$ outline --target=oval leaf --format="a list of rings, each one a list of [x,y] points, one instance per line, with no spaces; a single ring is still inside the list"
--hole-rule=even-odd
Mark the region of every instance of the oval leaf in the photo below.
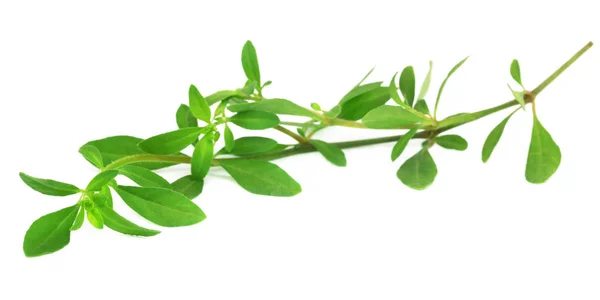
[[[93,165],[100,169],[104,167],[102,156],[100,152],[95,146],[89,145],[84,145],[79,149],[79,153],[81,153],[84,158]]]
[[[190,85],[189,92],[189,107],[192,115],[196,118],[208,123],[210,122],[211,115],[211,111],[207,102],[194,85]]]
[[[177,130],[154,136],[142,141],[138,145],[142,150],[148,153],[165,155],[177,153],[193,143],[203,131],[203,128],[183,128]]]
[[[270,151],[276,148],[278,144],[275,140],[265,137],[252,136],[248,137],[243,137],[235,140],[233,149],[227,153],[229,154],[236,155],[246,155],[262,153]]]
[[[411,140],[418,130],[419,128],[416,127],[411,129],[398,140],[394,146],[391,153],[391,160],[394,161],[400,156],[408,144],[410,140]]]
[[[337,166],[342,166],[340,167],[346,166],[347,162],[344,152],[336,146],[325,142],[324,141],[312,139],[310,142],[325,158],[333,164]]]
[[[148,220],[156,224],[167,227],[175,227],[192,225],[200,222],[207,217],[198,206],[192,202],[185,196],[177,192],[168,189],[156,188],[147,188],[128,186],[118,186],[115,190],[129,207]]]
[[[255,111],[263,111],[272,113],[277,114],[289,115],[302,116],[313,118],[316,116],[314,112],[296,104],[291,101],[284,99],[276,99],[267,99],[251,103],[237,104],[230,105],[228,109],[233,112],[238,112],[254,110]]]
[[[119,173],[127,177],[137,184],[143,187],[153,187],[164,188],[168,189],[172,188],[170,183],[165,179],[159,175],[150,170],[143,168],[135,166],[130,165],[126,165],[121,167],[118,169]]]
[[[235,142],[233,134],[229,126],[225,125],[224,133],[225,149],[229,152],[234,148],[234,144]]]
[[[397,172],[397,177],[407,186],[417,190],[423,190],[432,184],[437,174],[437,168],[435,163],[428,150],[423,149],[404,162]]]
[[[383,82],[372,82],[374,83],[370,83],[362,85],[358,85],[356,86],[351,90],[340,100],[339,104],[342,104],[349,100],[366,93],[379,88]]]
[[[447,149],[457,150],[462,151],[466,150],[468,146],[468,142],[462,137],[458,135],[445,135],[443,136],[438,136],[435,140],[436,143],[440,146]]]
[[[538,118],[534,114],[534,121],[531,139],[527,161],[526,168],[526,179],[528,182],[537,184],[542,183],[549,179],[559,167],[561,160],[561,150],[547,130],[543,127]]]
[[[138,236],[152,236],[157,235],[160,231],[149,229],[144,228],[137,225],[126,219],[117,213],[111,208],[106,206],[102,206],[97,208],[102,215],[105,225],[109,228],[113,230],[124,234]]]
[[[487,137],[484,143],[482,150],[482,160],[484,163],[487,162],[500,139],[502,135],[506,125],[508,121],[516,111],[514,111],[510,114],[491,131]]]
[[[258,160],[244,160],[233,159],[229,160],[220,160],[220,165],[232,176],[235,181],[247,191],[255,194],[271,196],[280,196],[282,197],[293,196],[301,192],[301,186],[283,170],[278,166],[270,162]]]
[[[243,128],[251,130],[261,130],[270,128],[274,127],[278,125],[280,121],[277,115],[268,112],[260,111],[243,111],[231,117],[229,120],[233,123]]]
[[[424,99],[428,91],[430,85],[432,70],[432,61],[429,61],[429,67],[428,72],[421,86],[420,91],[417,98],[415,99],[421,100],[419,99]]]
[[[105,185],[119,174],[119,171],[115,170],[107,170],[103,171],[98,174],[91,180],[86,188],[87,191],[98,191],[102,189]]]
[[[88,142],[86,145],[91,145],[97,148],[101,153],[103,162],[105,166],[121,158],[128,156],[146,153],[137,146],[143,139],[130,136],[114,136]],[[158,169],[174,165],[173,163],[143,162],[141,163],[135,163],[134,165],[150,169]]]
[[[80,189],[73,185],[49,179],[42,179],[33,177],[21,172],[19,175],[23,182],[27,185],[34,190],[46,195],[55,196],[65,196],[79,193]]]
[[[191,162],[191,173],[194,178],[199,179],[203,179],[208,173],[210,169],[212,162],[213,157],[214,145],[213,141],[214,137],[213,134],[206,134],[196,145],[193,154]]]
[[[430,111],[426,102],[424,99],[419,99],[421,100],[418,100],[414,107],[415,110],[422,113],[426,115],[430,115]]]
[[[209,106],[215,104],[215,103],[223,101],[236,96],[240,96],[239,92],[231,90],[222,90],[224,91],[219,91],[209,95],[205,98]]]
[[[395,102],[401,106],[406,106],[406,105],[401,98],[398,92],[398,89],[396,83],[397,72],[393,77],[388,88],[389,90],[390,96]]]
[[[70,241],[71,226],[74,222],[80,207],[79,205],[74,205],[46,215],[34,221],[26,232],[23,244],[24,254],[28,257],[33,257],[53,253],[65,247]]]
[[[191,112],[190,108],[186,105],[185,104],[181,104],[176,113],[176,120],[178,127],[178,128],[197,127],[198,127],[198,122],[196,118]]]
[[[510,71],[512,77],[519,85],[523,86],[521,79],[521,75],[520,66],[518,60],[514,59],[511,64]]]
[[[399,106],[395,106],[383,105],[372,110],[363,117],[362,121],[366,127],[376,129],[393,129],[419,123],[425,121],[407,110]]]
[[[390,98],[389,87],[377,87],[364,93],[358,95],[343,102],[341,111],[337,118],[348,120],[358,120],[362,118],[370,111],[385,104]]]
[[[243,69],[248,79],[255,82],[260,86],[261,80],[260,75],[260,71],[256,51],[251,41],[248,40],[245,44],[242,51],[242,63]]]
[[[90,224],[96,228],[99,229],[103,229],[104,223],[104,221],[101,213],[100,212],[97,207],[90,208],[92,209],[87,210],[87,218]]]
[[[409,107],[413,106],[415,94],[415,77],[414,70],[412,66],[407,66],[402,72],[400,78],[400,90],[404,97],[405,102]]]
[[[83,225],[85,218],[85,211],[83,206],[81,206],[77,215],[71,227],[70,228],[71,231],[75,231],[79,229]]]
[[[173,190],[180,193],[184,195],[191,200],[197,197],[202,193],[204,182],[204,180],[200,179],[196,179],[190,175],[188,175],[178,179],[172,183]]]

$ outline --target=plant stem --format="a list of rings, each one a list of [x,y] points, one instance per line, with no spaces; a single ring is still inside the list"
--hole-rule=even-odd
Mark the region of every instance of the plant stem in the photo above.
[[[141,162],[153,162],[176,163],[184,163],[188,164],[191,163],[191,157],[184,155],[166,155],[144,154],[137,154],[135,155],[127,156],[114,161],[106,166],[103,170],[109,170],[116,169],[122,166],[129,164]]]
[[[588,50],[593,46],[593,43],[590,41],[581,49],[567,61],[545,80],[535,88],[532,92],[534,95],[538,95],[542,91],[550,84],[570,66],[578,59]]]
[[[302,144],[307,142],[307,140],[301,136],[293,132],[282,126],[278,125],[279,126],[274,127],[274,129],[279,131],[291,137],[297,141]]]

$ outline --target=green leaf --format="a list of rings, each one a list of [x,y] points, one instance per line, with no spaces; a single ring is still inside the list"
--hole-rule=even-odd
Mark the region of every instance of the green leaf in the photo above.
[[[397,177],[407,186],[417,190],[423,190],[432,184],[437,174],[437,168],[435,163],[428,150],[425,147],[403,163],[397,173]]]
[[[278,166],[270,162],[258,160],[221,160],[220,164],[233,178],[239,185],[249,192],[261,195],[286,197],[295,195],[301,192],[301,186],[283,170]]]
[[[203,179],[208,173],[210,169],[212,163],[214,148],[214,136],[209,133],[204,136],[196,145],[193,154],[191,162],[191,173],[194,178],[199,179]]]
[[[91,209],[87,210],[87,218],[89,223],[93,226],[98,229],[103,229],[104,225],[104,221],[102,215],[98,209],[97,207],[92,207]]]
[[[203,121],[210,124],[211,112],[208,103],[198,90],[194,85],[190,85],[189,92],[189,106],[190,110],[194,117]]]
[[[399,106],[395,106],[383,105],[372,110],[363,117],[362,121],[366,127],[376,129],[392,129],[419,123],[424,121],[424,120],[403,108]]]
[[[130,136],[113,136],[102,139],[88,142],[86,145],[91,145],[97,148],[101,153],[104,165],[108,165],[114,161],[127,156],[146,153],[137,146],[143,139]],[[134,165],[150,169],[158,169],[174,165],[173,163],[142,162],[144,163],[135,163]]]
[[[414,107],[415,110],[422,113],[426,115],[430,115],[430,112],[427,104],[425,100],[423,99],[419,99],[421,100],[418,100]]]
[[[115,190],[129,207],[148,220],[156,224],[167,227],[175,227],[192,225],[200,222],[207,217],[198,206],[192,202],[184,195],[169,189],[126,186],[118,186]]]
[[[183,128],[173,131],[157,135],[144,140],[138,144],[139,148],[148,153],[165,155],[176,153],[184,149],[193,143],[203,131],[203,128],[193,128]]]
[[[391,153],[391,160],[394,161],[400,156],[405,149],[409,142],[417,132],[420,129],[417,127],[411,129],[398,140],[394,146]]]
[[[323,114],[326,117],[331,118],[335,118],[341,113],[341,109],[342,109],[341,105],[337,105],[332,108],[332,109],[328,111]]]
[[[234,144],[235,142],[233,134],[230,128],[226,125],[225,126],[224,133],[225,149],[229,152],[234,148]]]
[[[415,99],[420,99],[418,100],[424,99],[429,89],[430,84],[431,80],[432,68],[432,61],[429,61],[429,69],[427,74],[422,84],[417,98]]]
[[[190,175],[187,175],[178,179],[172,183],[173,190],[178,192],[184,195],[191,200],[197,197],[202,193],[204,182],[201,178],[200,180],[194,178]]]
[[[356,86],[351,90],[340,100],[339,104],[343,104],[349,100],[350,100],[359,96],[377,89],[381,87],[382,82],[374,82],[368,84],[360,85]]]
[[[319,104],[314,102],[312,103],[311,104],[311,108],[316,111],[320,111],[322,110]]]
[[[458,63],[451,69],[442,83],[439,89],[434,108],[434,115],[436,115],[440,98],[444,88],[449,78],[455,73],[457,69],[465,63],[468,58],[469,57],[466,57]]]
[[[443,136],[439,136],[435,138],[435,142],[440,146],[447,149],[457,150],[462,151],[466,150],[468,146],[468,142],[462,137],[458,135],[445,135]]]
[[[251,41],[247,41],[244,46],[242,52],[242,63],[243,69],[246,75],[249,80],[257,82],[260,87],[261,82],[260,71],[256,51]]]
[[[240,155],[246,155],[262,153],[267,152],[274,149],[278,145],[277,141],[269,138],[254,136],[244,137],[237,139],[234,143],[234,147],[227,154]]]
[[[98,174],[91,180],[86,188],[87,191],[98,191],[110,181],[114,178],[119,174],[119,171],[115,170],[107,170],[103,171]]]
[[[511,92],[515,98],[515,99],[520,105],[523,110],[525,110],[525,105],[524,92],[520,92],[514,91],[508,84],[508,86],[511,91]]]
[[[197,127],[198,127],[198,122],[196,118],[191,112],[190,108],[186,105],[185,104],[181,104],[178,109],[176,113],[176,120],[178,127],[178,128]]]
[[[80,207],[79,205],[74,205],[46,215],[33,222],[27,231],[24,238],[23,247],[24,254],[28,257],[34,257],[52,253],[64,248],[70,241],[71,227],[75,220]]]
[[[304,116],[312,118],[315,117],[314,112],[298,105],[289,100],[276,98],[278,99],[267,99],[255,102],[248,103],[242,104],[234,104],[229,106],[228,109],[233,112],[254,111],[262,111],[277,114],[289,115]]]
[[[77,215],[74,221],[74,222],[70,228],[71,231],[75,231],[79,229],[83,225],[85,218],[85,211],[83,206],[81,206]]]
[[[30,176],[20,171],[19,175],[23,182],[31,188],[36,191],[46,195],[55,196],[65,196],[79,193],[80,189],[73,185],[49,179],[42,179]]]
[[[172,188],[170,183],[165,179],[159,175],[152,171],[147,169],[131,165],[126,165],[119,168],[118,172],[131,180],[142,187],[153,187],[164,188],[168,189]]]
[[[311,144],[329,161],[333,164],[337,166],[342,166],[340,167],[346,166],[347,162],[344,152],[336,146],[320,140],[312,139]]]
[[[251,130],[261,130],[270,128],[274,127],[278,125],[280,121],[277,115],[269,112],[261,111],[243,111],[232,116],[229,120],[233,123],[243,128]]]
[[[518,60],[514,59],[513,60],[510,67],[510,72],[513,79],[522,87],[523,87],[522,80],[521,82],[521,77],[520,66]]]
[[[98,207],[98,209],[102,215],[103,220],[105,225],[109,228],[113,230],[124,234],[138,236],[152,236],[156,235],[160,233],[160,231],[144,228],[137,225],[126,219],[117,213],[111,208],[106,206],[101,206],[103,207]]]
[[[228,99],[236,96],[240,96],[240,94],[238,91],[230,90],[223,90],[214,93],[206,97],[205,99],[209,106],[214,104]]]
[[[387,87],[378,87],[365,93],[363,93],[346,101],[342,105],[342,110],[338,117],[342,119],[355,121],[360,119],[364,117],[368,112],[378,107],[383,105],[390,99],[389,88]]]
[[[542,125],[535,114],[532,133],[526,167],[526,179],[528,182],[538,184],[543,183],[551,177],[559,167],[561,160],[561,151],[559,147],[555,142],[550,134]]]
[[[404,96],[405,102],[409,107],[413,106],[415,94],[415,77],[414,70],[412,66],[407,66],[402,72],[400,78],[400,82],[399,84],[401,92]]]
[[[100,169],[102,169],[104,166],[102,155],[98,149],[95,146],[91,145],[84,145],[79,149],[79,153],[81,153],[84,158],[93,165]]]
[[[245,85],[244,88],[240,89],[238,89],[239,92],[244,95],[248,95],[248,96],[253,94],[256,88],[257,84],[255,81],[248,80]]]
[[[487,162],[496,146],[500,139],[502,135],[506,125],[509,120],[516,111],[516,110],[510,114],[491,131],[487,137],[484,143],[482,150],[482,160],[484,163]]]
[[[296,128],[297,133],[301,136],[304,137],[306,137],[306,133],[304,128]]]
[[[95,205],[100,206],[107,206],[112,208],[113,206],[113,201],[111,192],[109,187],[108,186],[104,186],[98,193],[94,193],[89,195]],[[115,186],[117,185],[112,185]]]
[[[403,101],[400,96],[398,92],[398,89],[396,83],[397,72],[393,77],[388,88],[389,90],[390,97],[398,104],[401,106],[407,106]]]

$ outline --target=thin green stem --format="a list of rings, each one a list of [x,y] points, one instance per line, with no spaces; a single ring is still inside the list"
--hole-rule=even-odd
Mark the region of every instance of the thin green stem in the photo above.
[[[122,166],[129,164],[141,162],[153,162],[176,163],[184,163],[188,164],[191,163],[191,157],[184,155],[166,155],[144,154],[137,154],[135,155],[127,156],[120,159],[114,161],[106,166],[103,170],[109,170],[116,169]]]
[[[293,132],[282,126],[278,125],[279,126],[274,127],[274,129],[283,133],[291,137],[300,143],[306,143],[307,141],[306,139],[299,135]]]
[[[534,89],[532,92],[534,95],[538,95],[541,92],[559,76],[569,67],[577,60],[588,50],[593,46],[593,43],[590,41],[574,55],[567,61],[561,66],[551,75]]]

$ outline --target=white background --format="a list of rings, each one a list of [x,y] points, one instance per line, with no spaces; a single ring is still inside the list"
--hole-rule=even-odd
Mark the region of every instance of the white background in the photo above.
[[[487,108],[511,99],[509,65],[513,58],[520,58],[524,84],[532,89],[588,41],[598,42],[600,24],[594,1],[403,1],[210,1],[97,1],[1,1],[0,8],[1,219],[0,299],[375,299],[600,299],[600,204],[597,191],[597,111],[599,107],[600,45],[596,46],[537,98],[539,119],[561,147],[564,162],[547,184],[535,185],[525,182],[524,171],[532,121],[530,111],[517,113],[509,123],[503,137],[487,165],[481,162],[480,149],[487,134],[509,111],[502,112],[453,131],[466,137],[471,144],[467,152],[431,149],[440,171],[433,186],[421,192],[404,187],[394,175],[401,162],[390,163],[391,144],[347,150],[348,167],[336,168],[314,153],[276,162],[304,186],[301,194],[292,198],[273,198],[248,194],[220,170],[211,171],[202,194],[196,201],[209,216],[204,222],[191,227],[163,230],[163,234],[147,239],[127,237],[108,230],[97,231],[87,223],[61,252],[34,259],[24,258],[21,247],[25,231],[37,217],[73,204],[77,197],[53,198],[32,191],[18,179],[18,171],[84,186],[96,172],[76,151],[86,141],[121,134],[145,137],[175,129],[174,114],[179,104],[187,102],[187,89],[193,82],[204,94],[240,87],[245,80],[240,61],[241,48],[248,38],[257,46],[263,80],[273,80],[265,96],[287,98],[305,105],[316,102],[329,109],[373,66],[377,67],[369,81],[386,81],[408,64],[415,66],[419,83],[425,74],[428,60],[434,60],[432,88],[428,97],[431,106],[440,82],[453,65],[468,54],[471,59],[451,78],[440,103],[440,116]],[[320,139],[335,141],[390,134],[356,129],[332,128],[316,135]],[[137,216],[118,200],[117,210],[144,226],[158,228]],[[160,173],[171,181],[186,173],[188,168],[182,165]],[[291,142],[276,131],[267,135]],[[237,137],[249,133],[235,127]],[[416,142],[407,151],[419,149]]]

